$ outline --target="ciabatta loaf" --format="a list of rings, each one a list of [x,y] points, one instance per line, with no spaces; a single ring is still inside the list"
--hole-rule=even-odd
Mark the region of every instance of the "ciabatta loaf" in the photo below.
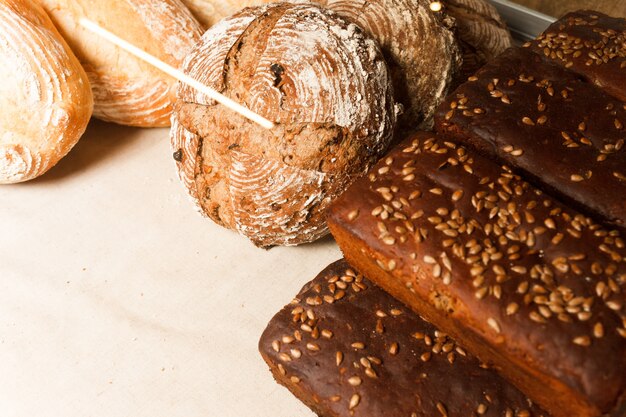
[[[0,184],[13,183],[29,180],[44,173],[66,155],[84,133],[93,109],[92,95],[87,76],[77,59],[63,40],[42,8],[30,0],[0,0],[0,93]]]

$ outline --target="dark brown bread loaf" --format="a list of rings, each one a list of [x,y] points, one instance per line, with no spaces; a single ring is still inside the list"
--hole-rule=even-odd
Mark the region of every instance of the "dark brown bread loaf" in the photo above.
[[[436,120],[438,132],[477,149],[482,153],[499,159],[520,170],[530,179],[585,212],[603,218],[608,224],[626,227],[626,154],[625,144],[626,105],[610,96],[592,84],[586,82],[574,73],[544,59],[526,48],[509,50],[484,67],[451,95],[438,110]]]
[[[244,119],[185,85],[180,86],[173,119],[171,138],[179,175],[201,212],[219,224],[237,231],[250,239],[258,246],[293,245],[312,241],[328,233],[325,221],[325,208],[356,177],[364,174],[388,147],[395,126],[396,112],[390,76],[379,47],[354,24],[350,24],[334,13],[313,4],[276,3],[265,7],[247,8],[212,27],[186,59],[182,70],[277,124],[272,130],[266,130]]]
[[[524,45],[565,67],[580,74],[590,81],[621,100],[626,102],[626,19],[610,17],[596,11],[577,11],[566,15],[553,24],[540,36],[535,40]]]
[[[556,417],[593,417],[626,411],[626,245],[619,232],[605,230],[588,218],[568,208],[530,185],[508,170],[477,154],[427,133],[421,133],[403,143],[375,166],[367,176],[358,181],[329,208],[329,225],[347,260],[378,285],[402,301],[486,362],[493,365],[522,391]]]
[[[330,265],[302,289],[295,299],[272,319],[259,341],[259,350],[277,380],[322,417],[465,417],[474,416],[497,417],[531,417],[548,416],[520,392],[492,371],[482,366],[479,361],[438,330],[379,288],[372,284],[341,260]]]

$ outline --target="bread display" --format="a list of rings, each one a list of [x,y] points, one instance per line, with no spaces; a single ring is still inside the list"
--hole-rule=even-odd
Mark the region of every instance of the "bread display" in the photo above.
[[[103,120],[131,126],[148,127],[169,126],[173,103],[175,99],[175,80],[148,64],[123,51],[80,26],[79,19],[86,17],[170,65],[178,67],[194,44],[199,41],[202,31],[199,24],[179,0],[122,0],[100,1],[78,0],[36,0],[44,7],[65,39],[84,66],[92,86],[95,104],[94,116]]]
[[[214,25],[220,20],[233,14],[243,9],[241,8],[259,5],[272,2],[268,0],[181,0],[189,9],[197,20],[202,24],[204,28],[208,28]]]
[[[487,65],[449,97],[437,112],[437,125],[438,131],[478,149],[484,154],[495,157],[520,170],[537,184],[541,184],[573,205],[591,214],[596,213],[609,223],[622,227],[626,226],[626,159],[624,128],[621,124],[626,123],[626,109],[624,105],[593,85],[581,80],[578,75],[543,59],[529,50],[522,48],[508,51]]]
[[[484,0],[445,0],[445,4],[447,13],[455,19],[457,31],[457,39],[463,55],[461,72],[463,80],[470,76],[486,63],[494,58],[508,48],[512,46],[513,42],[511,35],[505,23],[493,5]]]
[[[544,33],[535,40],[526,44],[525,46],[553,61],[580,74],[590,81],[622,101],[626,101],[626,19],[610,17],[596,11],[586,11],[571,12],[550,26]]]
[[[0,0],[0,109],[0,184],[27,181],[43,174],[67,154],[80,138],[84,132],[92,112],[93,101],[88,79],[80,64],[54,27],[44,10],[30,0]]]
[[[626,410],[626,244],[618,231],[606,229],[535,188],[510,171],[470,150],[426,132],[410,138],[378,163],[367,176],[356,181],[329,209],[329,226],[347,260],[371,280],[407,305],[489,364],[555,417],[618,415]]]
[[[179,87],[171,137],[175,158],[181,179],[202,212],[219,224],[243,234],[258,246],[293,245],[312,241],[326,234],[325,208],[356,177],[363,174],[388,147],[395,124],[396,112],[388,70],[378,46],[354,24],[349,24],[335,14],[312,4],[281,4],[245,9],[209,29],[185,61],[183,68],[186,73],[277,124],[272,130],[265,130],[184,85]]]
[[[292,302],[286,306],[270,321],[259,342],[259,349],[277,381],[288,389],[321,417],[380,416],[390,417],[481,416],[489,417],[548,416],[516,389],[441,332],[355,271],[343,259],[330,265],[304,287]]]
[[[389,67],[394,85],[395,99],[404,106],[404,112],[398,120],[402,128],[414,130],[432,127],[435,108],[447,94],[453,80],[457,78],[461,62],[460,52],[454,33],[454,22],[444,13],[437,13],[430,10],[430,0],[378,0],[374,1],[358,0],[318,0],[321,4],[362,28],[379,43]]]

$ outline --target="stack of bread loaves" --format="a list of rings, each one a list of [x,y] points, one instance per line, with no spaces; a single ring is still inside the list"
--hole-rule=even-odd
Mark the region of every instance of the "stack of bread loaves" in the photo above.
[[[201,26],[179,0],[121,0],[99,1],[77,0],[35,0],[43,6],[84,67],[92,86],[94,97],[94,116],[104,120],[126,125],[145,127],[169,126],[175,92],[176,81],[159,70],[123,51],[79,25],[80,18],[86,17],[110,31],[121,35],[126,40],[172,66],[178,67],[190,49],[199,41],[202,31]]]
[[[174,80],[82,29],[79,25],[79,18],[86,17],[115,32],[173,66],[178,66],[189,49],[200,39],[201,27],[179,0],[152,1],[118,0],[111,2],[97,2],[77,0],[0,0],[0,74],[4,75],[0,88],[0,102],[4,110],[0,118],[0,183],[13,183],[33,179],[54,166],[77,142],[85,130],[91,116],[118,123],[145,127],[168,126],[175,93]]]
[[[369,291],[369,286],[357,270],[445,333],[429,339],[426,362],[443,352],[455,353],[456,342],[496,371],[554,417],[626,416],[626,244],[624,240],[624,125],[626,105],[621,100],[625,86],[610,80],[623,80],[626,57],[625,20],[611,18],[590,10],[567,15],[525,48],[510,49],[470,77],[438,108],[436,124],[439,133],[421,132],[409,137],[330,206],[329,227],[354,271],[334,274],[324,283],[307,288],[306,299],[296,301],[291,313],[301,329],[271,346],[265,338],[261,350],[282,381],[308,402],[330,404],[337,398],[339,415],[378,415],[369,393],[384,373],[410,372],[395,360],[403,349],[421,354],[403,334],[387,334],[393,312],[377,305],[368,308],[382,321],[374,329],[387,341],[382,351],[379,339],[357,334],[350,325],[336,332],[336,317],[346,306],[328,313],[351,292]],[[452,392],[442,398],[438,392],[418,392],[419,403],[435,402],[437,412],[415,411],[415,415],[486,415],[527,416],[542,415],[542,411],[513,404],[505,411],[490,392],[476,405],[473,399],[460,408]],[[324,358],[327,346],[351,357],[353,368],[324,363],[325,371],[352,386],[353,391],[336,389],[337,395],[313,386],[322,371],[305,369],[298,364]],[[437,371],[430,369],[419,375],[430,384],[436,381]],[[344,334],[350,334],[355,341],[341,346]],[[423,331],[416,332],[416,339],[426,340]]]
[[[245,9],[210,28],[183,63],[183,71],[277,124],[270,132],[259,128],[184,85],[180,85],[171,134],[172,146],[180,177],[200,211],[221,225],[238,231],[258,246],[291,245],[313,241],[327,233],[325,214],[327,206],[356,178],[364,173],[385,151],[396,128],[396,117],[403,106],[400,129],[411,130],[431,126],[435,108],[458,77],[461,63],[460,49],[454,34],[454,20],[442,11],[434,11],[427,0],[378,0],[366,2],[322,2],[326,7],[310,4],[276,4]],[[453,9],[466,29],[462,33],[464,45],[482,45],[485,33],[503,40],[485,43],[484,53],[476,54],[471,65],[501,51],[510,44],[510,36],[497,19],[486,19],[484,15],[498,16],[494,9],[481,1],[459,0]]]

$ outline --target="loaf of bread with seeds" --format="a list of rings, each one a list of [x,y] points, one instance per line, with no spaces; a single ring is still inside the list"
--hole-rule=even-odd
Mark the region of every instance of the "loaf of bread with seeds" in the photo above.
[[[549,416],[493,370],[488,369],[445,334],[431,325],[351,268],[344,259],[328,266],[270,321],[259,342],[259,349],[277,381],[288,389],[321,417],[432,417],[439,416],[532,417]]]
[[[200,38],[202,31],[201,26],[179,0],[113,0],[103,1],[81,0],[35,0],[43,6],[84,67],[92,85],[95,105],[94,116],[100,119],[121,124],[144,127],[169,126],[175,94],[176,80],[80,26],[79,19],[87,18],[172,66],[179,67],[187,53]]]
[[[32,179],[46,172],[71,150],[85,131],[93,109],[93,100],[87,76],[76,58],[55,28],[43,9],[31,0],[0,0],[0,90],[0,170],[0,184],[21,182]]]
[[[483,361],[497,369],[523,392],[555,417],[621,415],[626,409],[626,245],[619,231],[604,229],[592,220],[538,190],[509,170],[472,151],[427,132],[410,138],[377,164],[366,177],[356,181],[329,209],[329,226],[347,260],[370,279],[452,337]]]
[[[456,35],[462,54],[462,62],[461,73],[463,80],[472,74],[485,64],[513,45],[512,37],[505,23],[494,6],[485,0],[444,0],[445,11],[455,19],[457,31]]]
[[[267,130],[239,116],[185,85],[179,87],[171,138],[180,177],[202,212],[219,224],[243,234],[259,246],[292,245],[314,241],[328,232],[325,220],[325,208],[345,187],[369,168],[387,148],[395,125],[396,111],[389,73],[378,45],[355,25],[314,4],[277,3],[272,5],[245,9],[209,29],[185,61],[183,68],[187,74],[219,91],[275,123],[275,128]]]
[[[626,151],[624,143],[626,137],[626,106],[594,85],[583,80],[576,74],[544,59],[527,48],[510,49],[484,67],[446,99],[438,111],[436,119],[438,132],[478,149],[485,154],[498,159],[521,171],[537,184],[588,214],[595,216],[612,225],[626,228]]]
[[[442,12],[435,12],[430,9],[431,0],[316,0],[321,4],[362,28],[380,44],[392,75],[396,100],[404,105],[404,112],[399,119],[399,123],[402,128],[411,130],[432,128],[435,109],[448,93],[452,83],[458,76],[461,63],[461,56],[454,29],[454,21]]]
[[[597,11],[587,11],[583,10],[567,14],[549,27],[546,31],[535,40],[524,45],[553,61],[580,74],[593,83],[620,100],[626,101],[626,19],[610,17]]]

